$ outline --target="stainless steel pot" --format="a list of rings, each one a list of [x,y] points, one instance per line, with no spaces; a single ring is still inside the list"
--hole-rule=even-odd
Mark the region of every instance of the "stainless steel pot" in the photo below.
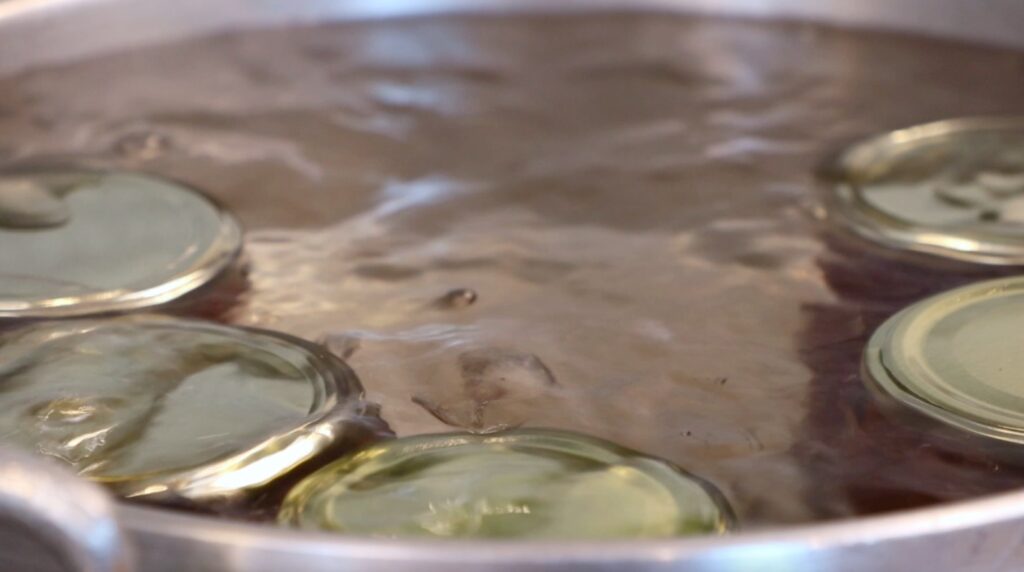
[[[373,541],[285,530],[112,503],[104,492],[44,463],[12,453],[0,452],[0,569],[108,571],[208,571],[447,570],[815,570],[848,571],[875,570],[1019,570],[1024,564],[1024,491],[898,514],[724,537],[644,542],[563,543],[419,542]],[[763,18],[798,17],[861,26],[895,28],[1024,47],[1024,4],[1017,0],[990,0],[981,5],[973,0],[642,0],[442,0],[175,0],[9,0],[0,3],[0,73],[10,73],[47,63],[219,31],[319,21],[389,17],[443,12],[574,11],[609,9],[718,12]]]

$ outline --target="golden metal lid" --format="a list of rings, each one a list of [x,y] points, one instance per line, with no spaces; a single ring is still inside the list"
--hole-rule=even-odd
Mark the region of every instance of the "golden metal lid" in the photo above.
[[[888,246],[987,264],[1024,264],[1024,118],[979,118],[941,121],[894,131],[852,145],[822,172],[827,185],[825,200],[830,215],[858,234]]]
[[[18,330],[4,337],[0,346],[0,441],[64,461],[82,476],[108,486],[121,496],[166,500],[230,502],[264,486],[320,454],[338,447],[348,424],[377,412],[362,400],[362,387],[353,372],[339,360],[313,344],[282,334],[195,321],[152,317],[134,317],[111,320],[50,323]]]
[[[78,316],[148,307],[171,301],[207,283],[232,262],[242,247],[242,232],[236,220],[207,197],[177,183],[137,173],[55,170],[0,174],[0,318],[45,318]]]
[[[306,529],[323,529],[362,536],[568,539],[653,538],[722,533],[731,525],[732,515],[722,496],[705,482],[664,462],[591,437],[555,430],[513,430],[492,434],[444,434],[410,437],[375,445],[324,467],[299,483],[288,495],[279,514],[280,523]]]
[[[873,335],[865,352],[865,369],[870,381],[887,396],[918,412],[955,428],[991,439],[1024,445],[1024,387],[1019,376],[1024,369],[1024,277],[980,282],[939,294],[911,306],[888,320]]]

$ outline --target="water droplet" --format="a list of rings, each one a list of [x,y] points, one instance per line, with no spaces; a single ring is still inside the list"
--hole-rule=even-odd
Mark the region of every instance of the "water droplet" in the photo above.
[[[475,303],[478,298],[478,294],[475,290],[467,288],[458,288],[449,291],[438,299],[435,304],[438,308],[447,309],[457,309],[467,307]]]
[[[50,189],[36,181],[20,179],[0,179],[0,225],[15,228],[47,228],[64,224],[70,219],[70,211],[65,202],[53,193]]]

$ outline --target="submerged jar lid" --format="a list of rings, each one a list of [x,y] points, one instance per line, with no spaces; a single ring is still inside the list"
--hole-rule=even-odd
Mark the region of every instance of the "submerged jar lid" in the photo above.
[[[723,497],[707,483],[666,463],[596,439],[562,431],[544,430],[515,430],[491,435],[446,434],[409,437],[377,445],[330,464],[304,479],[288,494],[279,514],[280,523],[307,529],[324,529],[355,535],[385,537],[434,537],[551,539],[654,538],[725,532],[733,520]]]
[[[974,434],[1011,443],[1024,444],[1024,385],[1020,382],[1024,368],[1024,327],[1020,324],[1024,311],[1024,276],[981,282],[940,294],[911,306],[888,320],[872,337],[865,352],[865,368],[871,381],[888,396],[932,418]]]
[[[979,118],[948,120],[894,131],[852,145],[823,171],[827,184],[826,201],[831,213],[856,233],[889,246],[987,264],[1024,264],[1024,118]]]
[[[359,381],[348,367],[319,347],[283,334],[193,321],[151,317],[135,317],[111,320],[62,322],[26,328],[6,335],[0,346],[0,441],[66,462],[81,475],[108,486],[122,496],[166,500],[215,501],[231,504],[337,444],[348,423],[376,413],[363,400]]]
[[[204,195],[176,183],[136,173],[59,170],[0,173],[0,317],[68,317],[148,307],[175,299],[209,282],[235,258],[241,247],[242,233],[235,219]]]

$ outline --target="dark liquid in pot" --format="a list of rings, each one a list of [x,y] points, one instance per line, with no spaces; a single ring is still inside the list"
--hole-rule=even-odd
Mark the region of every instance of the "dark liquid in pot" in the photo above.
[[[247,277],[238,268],[220,282],[171,306],[172,311],[279,330],[325,343],[350,362],[398,435],[465,429],[485,431],[507,426],[548,426],[585,432],[669,459],[717,484],[731,500],[744,527],[824,520],[968,498],[1021,485],[1024,475],[962,443],[940,442],[926,430],[882,415],[859,380],[859,356],[867,337],[888,315],[922,296],[1001,272],[896,253],[830,234],[816,218],[812,172],[824,155],[852,137],[949,116],[1024,113],[1024,56],[1016,52],[917,38],[803,25],[654,15],[600,15],[567,17],[437,18],[243,33],[110,56],[0,80],[0,167],[50,162],[142,170],[183,180],[220,198],[247,225]]]

